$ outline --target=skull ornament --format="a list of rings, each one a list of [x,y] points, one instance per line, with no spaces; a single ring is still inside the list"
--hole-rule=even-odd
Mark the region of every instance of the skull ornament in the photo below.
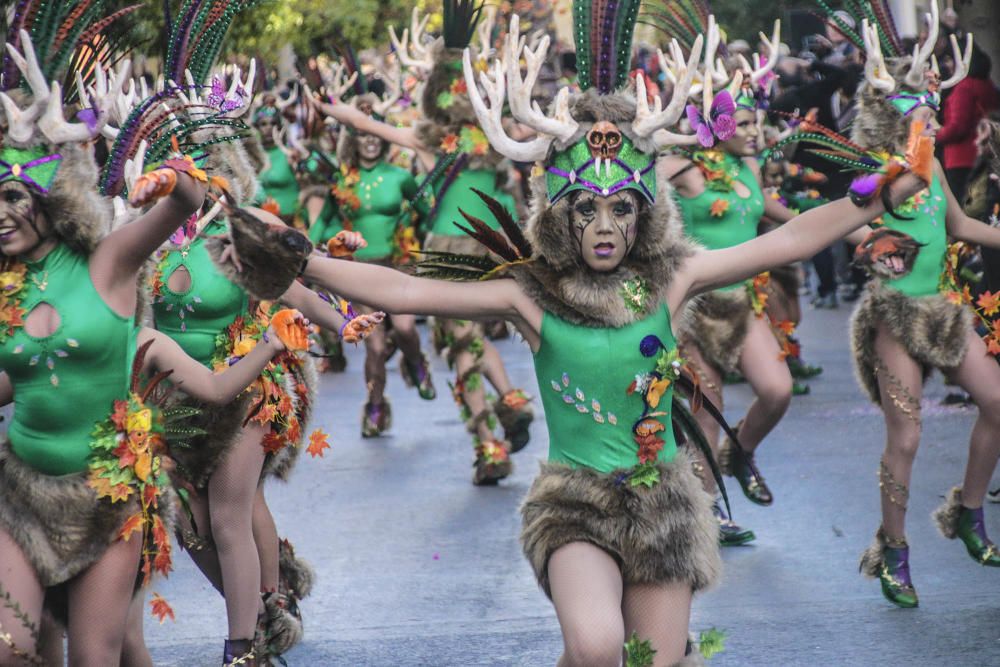
[[[610,161],[616,158],[622,146],[622,134],[615,124],[605,121],[596,122],[586,136],[592,157],[598,160]]]

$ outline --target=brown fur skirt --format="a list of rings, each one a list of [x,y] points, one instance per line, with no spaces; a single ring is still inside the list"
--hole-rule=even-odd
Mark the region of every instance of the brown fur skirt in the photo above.
[[[968,307],[951,303],[941,294],[922,297],[909,297],[874,280],[854,312],[851,321],[852,345],[856,377],[860,385],[874,403],[881,404],[875,369],[878,364],[875,341],[879,323],[884,325],[895,338],[902,343],[908,354],[921,365],[925,379],[933,369],[946,370],[956,368],[965,357],[968,346],[968,333],[973,330],[972,313]]]
[[[67,581],[85,570],[100,558],[111,543],[115,540],[126,519],[137,510],[135,503],[112,503],[106,499],[98,499],[95,493],[87,484],[87,474],[83,472],[64,476],[45,475],[28,466],[13,453],[5,437],[0,447],[0,525],[18,545],[33,567],[43,587],[52,587]]]
[[[679,326],[679,337],[683,345],[694,345],[700,351],[706,362],[721,372],[734,372],[738,363],[753,312],[747,291],[743,287],[734,290],[709,292],[692,300],[686,308]]]
[[[206,404],[189,397],[183,399],[183,405],[196,408],[201,411],[187,423],[192,427],[203,430],[204,434],[187,439],[187,445],[182,447],[170,442],[170,455],[178,464],[177,472],[197,489],[204,489],[225,454],[236,444],[254,399],[252,395],[244,393],[232,403],[223,406]],[[294,410],[302,426],[302,436],[298,442],[266,457],[262,477],[273,476],[286,481],[296,461],[305,436],[306,426],[311,416],[318,380],[314,361],[308,357],[303,360],[302,368],[286,375],[286,390],[293,399]],[[300,401],[295,391],[295,385],[301,382],[307,389],[307,401]]]
[[[718,525],[711,512],[711,500],[692,470],[690,460],[685,451],[678,451],[675,461],[660,466],[661,482],[652,488],[630,486],[619,482],[617,473],[604,474],[585,468],[573,468],[559,463],[544,463],[521,507],[522,521],[521,544],[542,589],[551,597],[547,567],[550,558],[557,549],[574,542],[588,542],[605,551],[618,562],[625,584],[664,584],[686,581],[696,591],[714,585],[722,571],[718,542]]]

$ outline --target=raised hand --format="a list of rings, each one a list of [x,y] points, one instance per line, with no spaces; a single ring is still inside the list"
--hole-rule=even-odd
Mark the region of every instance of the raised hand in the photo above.
[[[338,258],[344,258],[351,257],[356,251],[365,247],[368,245],[361,233],[343,230],[337,233],[327,244],[327,250],[331,257]]]
[[[370,335],[374,330],[385,318],[385,313],[381,312],[376,312],[371,314],[366,314],[357,316],[346,322],[342,328],[340,333],[342,341],[348,343],[357,343],[362,341]]]

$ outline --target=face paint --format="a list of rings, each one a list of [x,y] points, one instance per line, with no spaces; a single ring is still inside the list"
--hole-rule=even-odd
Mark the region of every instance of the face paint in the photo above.
[[[599,197],[591,193],[581,192],[571,202],[571,224],[581,257],[587,266],[597,271],[611,271],[619,266],[634,245],[638,227],[638,197],[632,191],[624,191],[608,197]]]

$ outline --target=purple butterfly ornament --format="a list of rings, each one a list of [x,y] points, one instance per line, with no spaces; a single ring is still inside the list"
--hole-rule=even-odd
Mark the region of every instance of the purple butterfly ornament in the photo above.
[[[244,104],[245,91],[241,85],[237,86],[234,98],[227,98],[226,94],[227,92],[224,83],[220,77],[214,75],[211,85],[211,91],[207,97],[206,101],[209,106],[219,110],[220,112],[225,113],[241,108]]]
[[[733,115],[736,109],[734,100],[728,90],[724,90],[715,96],[707,119],[694,104],[690,104],[686,107],[687,119],[695,131],[699,143],[706,148],[712,147],[716,141],[726,141],[734,135],[736,130],[736,125]]]

